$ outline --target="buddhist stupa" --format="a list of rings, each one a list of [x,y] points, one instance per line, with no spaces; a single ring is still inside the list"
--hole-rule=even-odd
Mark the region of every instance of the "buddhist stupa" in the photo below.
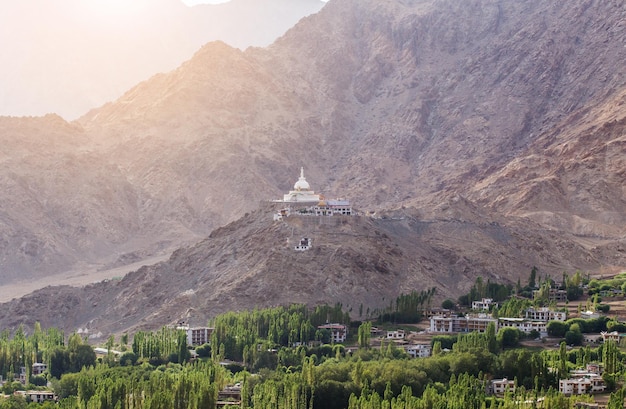
[[[303,168],[302,166],[299,180],[294,184],[294,188],[289,193],[284,195],[283,200],[285,202],[310,203],[319,203],[320,199],[320,195],[314,193],[314,191],[310,189],[310,186],[305,177]]]

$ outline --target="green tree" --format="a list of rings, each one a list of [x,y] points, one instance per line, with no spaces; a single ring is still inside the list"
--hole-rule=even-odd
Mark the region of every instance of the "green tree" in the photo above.
[[[455,303],[454,301],[450,299],[447,299],[443,301],[441,305],[442,308],[451,310],[455,309],[456,304]]]
[[[554,321],[556,320],[548,322],[548,323],[546,327],[548,334],[549,335],[553,337],[564,337],[566,332],[569,330],[569,326],[567,323],[560,321]]]
[[[358,329],[358,344],[359,348],[363,348],[366,349],[370,347],[371,329],[371,322],[367,321],[361,324]]]
[[[520,332],[517,328],[509,327],[504,327],[499,329],[497,339],[503,349],[508,348],[513,348],[518,346],[520,337]]]
[[[81,344],[76,346],[75,345],[75,349],[70,349],[69,351],[70,367],[73,372],[77,372],[86,367],[94,366],[96,361],[96,355],[93,349],[90,345],[85,344]]]
[[[536,283],[537,273],[538,271],[536,267],[534,266],[532,267],[529,278],[528,285],[531,289],[536,288]]]

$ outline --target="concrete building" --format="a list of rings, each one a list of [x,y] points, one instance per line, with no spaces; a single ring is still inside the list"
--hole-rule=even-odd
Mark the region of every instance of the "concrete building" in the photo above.
[[[613,341],[619,344],[621,337],[621,335],[616,331],[609,332],[603,331],[602,330],[601,334],[603,342],[612,341]]]
[[[507,391],[514,392],[515,390],[515,384],[514,380],[509,380],[506,378],[501,379],[495,379],[491,381],[491,392],[498,396],[503,396]]]
[[[348,215],[349,217],[353,213],[351,205],[349,201],[345,199],[325,200],[321,199],[317,206],[313,207],[313,211],[316,216]]]
[[[211,335],[214,329],[207,327],[196,327],[192,328],[186,327],[180,327],[185,330],[187,335],[187,344],[193,346],[199,346],[210,342]]]
[[[400,329],[399,330],[391,331],[387,331],[386,338],[388,340],[404,340],[405,336],[405,331]]]
[[[304,251],[309,250],[312,246],[312,239],[306,237],[301,239],[300,240],[296,246],[294,246],[294,250],[297,251]]]
[[[595,319],[600,317],[602,315],[598,312],[596,311],[583,311],[581,312],[580,313],[580,318],[585,319]]]
[[[51,391],[34,391],[25,391],[24,395],[28,401],[38,403],[42,403],[46,401],[57,401],[57,396]]]
[[[419,358],[428,357],[432,354],[431,344],[418,344],[416,345],[409,345],[405,347],[407,354],[413,358]]]
[[[534,330],[538,332],[543,337],[547,336],[547,322],[543,321],[538,321],[521,318],[498,318],[498,328],[509,327],[516,328],[523,332],[527,334]]]
[[[560,392],[566,395],[579,395],[605,392],[606,386],[601,376],[594,374],[586,374],[585,376],[573,378],[559,380],[559,392]]]
[[[485,311],[489,311],[491,307],[492,306],[497,304],[495,303],[494,303],[493,299],[489,298],[483,298],[482,300],[478,301],[473,301],[472,304],[472,309],[474,310]]]
[[[47,371],[47,365],[44,363],[33,363],[31,372],[33,376],[41,375]]]
[[[549,289],[548,297],[549,301],[559,302],[563,302],[567,301],[567,292],[566,290],[556,289],[550,288],[552,289]],[[537,298],[540,292],[540,290],[534,290],[533,293],[533,298]]]
[[[331,335],[331,341],[334,343],[341,343],[345,342],[347,335],[347,327],[342,324],[335,323],[331,324],[327,324],[318,326],[318,329],[326,329],[330,331]]]
[[[525,318],[531,320],[545,321],[545,322],[553,320],[561,321],[565,321],[567,318],[567,313],[564,311],[556,311],[546,307],[538,308],[537,309],[530,307],[525,312]]]
[[[497,330],[498,323],[497,319],[485,314],[481,314],[477,316],[449,316],[451,317],[435,316],[431,317],[429,332],[446,333],[457,333],[477,331],[480,332],[484,332],[489,324],[490,323],[494,323]]]

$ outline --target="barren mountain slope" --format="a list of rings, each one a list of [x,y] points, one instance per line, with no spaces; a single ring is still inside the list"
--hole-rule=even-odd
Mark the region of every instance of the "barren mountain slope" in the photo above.
[[[145,209],[151,206],[158,209],[159,199],[151,197],[130,181],[124,169],[98,151],[98,147],[80,125],[67,122],[54,114],[39,118],[18,118],[0,117],[0,143],[4,149],[0,152],[0,178],[2,189],[0,196],[0,271],[3,283],[24,280],[36,286],[37,278],[87,266],[113,266],[122,263],[132,263],[196,237],[201,237],[185,226],[172,222],[164,212],[155,215],[158,221],[148,218]]]
[[[131,273],[119,281],[102,282],[79,289],[68,287],[49,287],[4,305],[0,312],[0,327],[14,328],[21,323],[31,325],[37,321],[67,329],[84,328],[94,336],[139,329],[153,329],[182,320],[201,325],[210,317],[221,312],[297,302],[311,305],[340,302],[355,313],[363,303],[364,310],[385,306],[400,293],[437,287],[437,298],[454,297],[468,290],[477,275],[493,280],[514,282],[517,278],[526,279],[533,264],[542,272],[571,271],[578,267],[594,269],[600,265],[594,253],[586,250],[561,233],[547,231],[532,223],[507,219],[504,225],[493,221],[461,198],[455,197],[430,212],[438,218],[426,219],[422,211],[406,210],[374,216],[330,217],[292,216],[281,222],[273,222],[271,209],[267,206],[215,231],[206,239],[193,246],[177,250],[169,260]],[[294,245],[303,237],[311,238],[313,247],[305,252],[294,251]]]
[[[300,166],[304,166],[311,185],[328,197],[345,196],[362,210],[399,209],[402,205],[417,207],[425,220],[451,197],[461,197],[470,214],[480,214],[483,227],[500,218],[499,214],[529,217],[519,225],[529,230],[528,253],[504,246],[490,270],[505,277],[517,278],[516,265],[523,271],[545,258],[545,273],[560,275],[563,269],[623,268],[624,197],[623,93],[626,89],[625,7],[621,2],[578,0],[562,3],[546,1],[444,0],[417,1],[332,0],[317,14],[304,19],[269,48],[241,51],[220,43],[209,43],[178,69],[141,83],[118,100],[93,111],[77,122],[89,139],[95,156],[72,162],[76,179],[65,179],[74,200],[66,201],[64,189],[56,196],[68,217],[63,225],[49,225],[51,235],[64,238],[55,247],[63,264],[110,252],[100,263],[132,261],[208,233],[212,227],[222,225],[258,208],[260,200],[274,198],[289,189]],[[476,251],[482,232],[478,231],[450,248],[445,258],[432,257],[432,275],[447,275],[449,260],[460,260]],[[4,207],[2,211],[39,218],[49,210],[50,201],[30,202],[27,189],[13,190],[24,208]],[[59,183],[55,174],[37,173],[33,164],[19,161],[3,174],[43,177],[34,192],[39,195],[40,186]],[[43,258],[37,253],[24,256],[19,271],[34,271]],[[492,253],[486,252],[485,261],[469,263],[463,271],[471,278],[480,274]],[[27,237],[34,228],[12,215],[11,228]],[[230,282],[254,269],[252,264],[227,271]],[[12,240],[5,251],[19,254],[19,240]],[[167,294],[160,281],[152,287],[155,293]],[[263,301],[249,296],[247,306]],[[298,295],[285,293],[284,302]],[[66,231],[76,232],[69,240]]]
[[[179,70],[145,83],[81,122],[89,129],[97,129],[105,139],[122,140],[118,149],[132,152],[149,148],[155,139],[172,147],[150,157],[137,171],[140,176],[165,160],[185,141],[191,149],[180,153],[197,164],[219,162],[219,166],[204,166],[201,174],[209,192],[231,196],[235,203],[219,222],[231,220],[252,202],[242,198],[267,196],[264,190],[277,185],[284,190],[289,184],[288,175],[303,164],[322,190],[330,194],[351,196],[363,207],[388,207],[404,202],[435,202],[441,192],[460,192],[491,206],[493,199],[483,198],[475,185],[517,159],[530,154],[528,150],[539,137],[546,141],[562,133],[576,134],[565,119],[579,116],[618,97],[626,87],[624,68],[626,33],[622,29],[624,6],[616,2],[578,1],[565,4],[544,1],[504,2],[482,0],[456,1],[383,2],[350,0],[330,3],[318,14],[306,19],[267,49],[252,49],[243,53],[215,44],[208,45]],[[575,201],[589,201],[601,211],[612,211],[611,206],[589,193],[596,180],[583,180]],[[537,215],[564,198],[558,196],[531,201],[524,214]],[[566,211],[588,219],[586,230],[597,233],[606,231],[603,219],[577,213],[580,207],[575,203]],[[519,194],[518,179],[498,186],[498,195]],[[224,175],[240,175],[239,163],[245,163],[245,177],[234,185]],[[188,175],[177,175],[167,182],[189,184]],[[553,227],[577,230],[575,223],[553,223]],[[587,118],[599,129],[603,124],[603,117]],[[613,232],[623,234],[622,227]]]
[[[626,224],[626,127],[626,111],[624,105],[626,98],[626,88],[603,103],[567,116],[553,125],[532,143],[528,150],[511,161],[502,169],[490,175],[472,188],[474,198],[499,210],[535,219],[544,224],[571,231],[580,235],[604,238],[623,237]],[[513,180],[517,186],[516,191],[509,188]]]

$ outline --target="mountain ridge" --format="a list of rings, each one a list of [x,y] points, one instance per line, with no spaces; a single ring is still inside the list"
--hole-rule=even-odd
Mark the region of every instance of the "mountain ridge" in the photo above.
[[[449,259],[459,263],[457,274],[467,271],[466,283],[486,271],[495,279],[514,281],[536,264],[547,274],[559,276],[565,270],[588,269],[607,274],[625,269],[626,209],[623,99],[626,92],[624,6],[614,2],[578,0],[566,5],[542,1],[502,2],[492,0],[392,2],[332,0],[317,14],[306,18],[267,48],[234,49],[223,43],[209,43],[175,71],[155,76],[129,90],[121,99],[93,111],[71,124],[83,138],[80,148],[73,173],[57,166],[54,178],[44,174],[35,188],[56,197],[76,197],[65,207],[62,200],[51,218],[65,221],[64,229],[52,228],[62,238],[52,241],[32,227],[21,236],[33,235],[34,248],[68,247],[66,262],[81,261],[96,265],[121,265],[199,242],[218,226],[234,222],[266,201],[288,191],[302,165],[312,186],[327,197],[348,197],[365,215],[418,209],[419,219],[471,223],[477,226],[467,238],[437,252],[421,284],[449,271]],[[16,175],[34,173],[32,162],[15,160],[2,171],[5,179],[17,186],[12,196],[25,198],[31,193]],[[495,228],[492,223],[519,231],[502,233],[492,246],[502,253],[482,252],[471,243]],[[37,197],[35,209],[24,198],[20,213],[50,211],[47,202]],[[0,242],[3,258],[10,261],[21,243]],[[182,249],[193,258],[158,264],[167,270],[205,256]],[[167,312],[154,311],[128,327],[165,319]],[[349,265],[375,251],[364,246],[348,254]],[[60,175],[68,182],[58,191],[42,189],[49,179],[54,187]],[[2,209],[14,216],[12,197],[1,196]],[[442,284],[447,296],[455,297],[466,289]],[[154,290],[163,293],[150,301],[160,305],[168,291],[161,283]],[[157,266],[141,269],[144,278],[162,274]],[[413,262],[407,249],[398,265]],[[28,263],[35,266],[42,260],[36,251]],[[2,134],[19,141],[19,129]],[[67,265],[50,265],[46,271],[62,271]],[[70,179],[80,174],[81,186],[71,186]],[[112,299],[122,294],[103,284]],[[43,155],[37,161],[57,163],[56,158]],[[258,238],[256,252],[269,251]],[[382,251],[378,265],[390,262]],[[144,287],[138,280],[129,291]],[[216,259],[231,254],[224,248]],[[67,239],[67,229],[77,232]]]

